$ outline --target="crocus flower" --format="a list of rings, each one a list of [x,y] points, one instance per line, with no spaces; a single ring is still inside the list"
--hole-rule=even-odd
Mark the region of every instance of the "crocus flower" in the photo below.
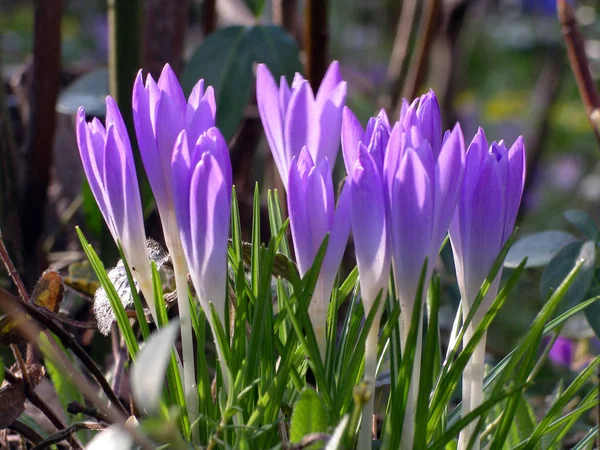
[[[428,272],[425,281],[427,287],[434,263],[455,208],[462,181],[465,157],[463,133],[458,124],[441,139],[439,109],[434,93],[430,92],[406,108],[400,121],[394,124],[385,153],[383,176],[389,202],[390,225],[392,245],[392,257],[395,279],[403,313],[404,333],[408,332],[422,265],[428,259]]]
[[[197,404],[193,336],[190,316],[187,283],[188,269],[179,234],[179,226],[175,212],[171,163],[176,140],[180,132],[185,129],[188,142],[195,144],[200,135],[215,125],[216,106],[213,88],[209,86],[205,92],[203,79],[195,85],[187,102],[176,76],[170,66],[166,63],[157,84],[151,75],[147,76],[145,86],[142,80],[142,71],[138,71],[133,90],[133,110],[134,124],[142,158],[155,199],[162,223],[165,241],[172,259],[179,307],[182,345],[184,380],[189,416],[192,421],[196,419]]]
[[[153,292],[149,259],[146,249],[146,240],[140,196],[135,166],[127,130],[117,105],[113,98],[109,96],[106,100],[106,128],[96,117],[88,124],[84,108],[79,108],[77,116],[77,142],[85,173],[94,197],[115,241],[120,243],[134,276],[146,298],[150,310],[154,316]]]
[[[439,107],[434,92],[430,92],[410,104],[403,102],[400,120],[393,126],[384,157],[383,176],[388,202],[389,226],[392,251],[392,261],[396,290],[401,306],[401,347],[405,348],[414,308],[418,308],[421,315],[425,296],[415,299],[423,263],[428,260],[424,289],[428,287],[437,255],[455,209],[462,182],[465,159],[465,149],[462,131],[458,124],[442,138]],[[403,427],[401,449],[412,449],[414,433],[414,412],[418,391],[421,356],[421,320],[419,324],[411,384]]]
[[[285,78],[281,77],[279,88],[265,64],[259,64],[257,70],[257,102],[260,116],[274,160],[285,188],[288,189],[288,175],[293,156],[298,158],[303,147],[307,148],[317,166],[326,157],[329,161],[330,165],[334,165],[340,141],[342,114],[346,96],[346,82],[342,80],[338,62],[334,61],[330,66],[315,97],[309,82],[297,73],[290,89]]]
[[[522,137],[518,138],[511,148],[507,149],[503,142],[488,144],[484,131],[480,128],[467,150],[464,183],[453,220],[449,228],[449,233],[453,250],[458,282],[462,298],[463,318],[467,315],[483,282],[491,269],[494,261],[513,230],[523,191],[525,176],[525,149]],[[483,398],[483,386],[485,347],[485,335],[478,345],[463,375],[463,415],[480,405]],[[501,274],[498,274],[465,334],[465,343],[469,340],[493,299],[496,295]],[[459,439],[459,448],[466,448],[473,431],[473,426],[466,428]]]
[[[134,84],[133,95],[133,117],[141,155],[151,187],[153,191],[163,227],[167,246],[171,254],[180,253],[179,234],[174,208],[171,166],[175,142],[182,129],[187,129],[187,137],[189,141],[195,143],[200,135],[215,125],[216,106],[213,88],[209,86],[205,92],[203,79],[199,81],[193,89],[187,103],[180,84],[168,63],[164,68],[157,84],[151,75],[147,76],[145,86],[142,80],[142,70],[139,71]]]
[[[201,304],[212,325],[212,316],[209,304],[213,303],[221,321],[224,321],[225,305],[225,291],[227,278],[227,249],[229,232],[232,182],[231,165],[227,145],[219,130],[213,127],[200,135],[196,141],[192,142],[186,130],[181,132],[176,141],[172,164],[172,173],[175,208],[180,231],[180,235],[193,284]]]
[[[350,203],[349,190],[344,186],[336,209],[331,169],[327,157],[316,165],[307,149],[303,148],[298,158],[293,157],[290,165],[287,202],[294,248],[300,275],[304,276],[313,264],[316,254],[328,232],[329,236],[328,246],[322,263],[318,281],[309,306],[309,313],[319,345],[321,356],[325,356],[326,328],[326,320],[329,301],[335,277],[339,268],[350,230]]]
[[[372,417],[374,409],[374,398],[373,393],[375,384],[377,360],[379,325],[384,298],[386,294],[391,262],[387,223],[385,189],[383,183],[383,159],[390,132],[388,120],[383,110],[376,118],[370,119],[365,133],[349,108],[345,107],[342,128],[342,146],[344,158],[348,173],[348,179],[351,195],[351,222],[359,273],[362,299],[365,309],[365,314],[369,314],[379,293],[383,296],[368,334],[365,349],[365,361],[364,378],[371,390],[371,394],[363,409],[363,418],[360,431],[358,448],[367,448],[371,446],[372,436]]]

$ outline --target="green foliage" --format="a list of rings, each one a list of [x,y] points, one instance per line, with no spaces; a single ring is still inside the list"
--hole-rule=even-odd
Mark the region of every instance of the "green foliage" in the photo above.
[[[291,417],[290,432],[290,443],[298,443],[306,436],[313,433],[326,432],[329,427],[329,416],[327,408],[323,400],[320,395],[310,388],[305,388],[300,394],[299,399],[296,403]],[[320,448],[320,446],[314,445],[307,448]]]
[[[232,26],[220,29],[210,35],[200,46],[191,57],[181,76],[181,82],[185,91],[189,93],[198,80],[203,78],[206,85],[214,86],[217,104],[217,125],[227,141],[231,139],[242,119],[247,105],[254,88],[255,80],[253,71],[255,63],[266,63],[276,80],[283,75],[287,76],[290,82],[295,72],[301,71],[298,48],[296,42],[283,28],[269,25],[257,25],[252,27]],[[262,9],[263,0],[252,0],[254,13]]]

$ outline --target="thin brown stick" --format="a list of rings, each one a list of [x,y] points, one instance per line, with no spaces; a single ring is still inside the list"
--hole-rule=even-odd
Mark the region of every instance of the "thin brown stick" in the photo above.
[[[585,51],[585,44],[581,33],[577,24],[574,12],[567,0],[557,0],[557,5],[558,17],[561,24],[562,31],[567,49],[570,65],[576,80],[578,87],[581,96],[594,134],[600,145],[600,134],[596,128],[591,116],[594,110],[600,107],[600,98],[590,71],[589,65]]]
[[[43,437],[35,430],[28,425],[18,420],[14,421],[8,428],[12,431],[17,433],[35,445],[42,441]]]
[[[273,16],[273,22],[280,25],[292,34],[295,34],[296,12],[297,4],[297,0],[276,0],[272,2]]]
[[[100,412],[96,408],[84,405],[77,402],[72,402],[67,405],[67,412],[74,415],[79,414],[83,414],[87,416],[91,417],[99,421],[105,422],[109,424],[112,423],[108,417],[104,414]]]
[[[15,284],[17,288],[20,297],[22,301],[26,303],[29,302],[29,296],[22,280],[9,255],[2,236],[1,229],[0,231],[0,257],[7,271],[9,276]]]
[[[58,443],[64,440],[71,438],[73,434],[77,431],[82,430],[88,430],[101,431],[106,427],[96,422],[86,421],[88,422],[77,422],[45,439],[41,442],[33,447],[32,450],[42,450],[47,448],[54,444]]]
[[[440,21],[441,15],[442,4],[441,0],[428,0],[423,13],[419,36],[415,52],[408,76],[406,85],[404,89],[404,98],[412,99],[416,96],[425,76],[428,64],[431,47],[436,30],[436,28]]]
[[[316,92],[326,72],[328,65],[328,47],[329,41],[328,18],[328,8],[329,2],[326,0],[305,0],[305,49],[307,58],[306,67],[307,78],[315,92]]]
[[[402,75],[405,73],[405,68],[411,40],[418,25],[417,9],[418,0],[403,0],[401,14],[399,19],[395,38],[386,75],[386,82],[388,86],[389,92],[380,99],[380,106],[393,111],[402,93],[405,79]]]

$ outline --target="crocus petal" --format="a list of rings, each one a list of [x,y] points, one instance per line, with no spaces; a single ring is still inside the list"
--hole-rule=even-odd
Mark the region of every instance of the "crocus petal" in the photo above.
[[[323,290],[330,295],[332,290],[336,275],[340,266],[346,246],[351,228],[351,190],[350,186],[347,182],[343,187],[340,195],[331,226],[327,250],[323,261],[321,275],[323,282]]]
[[[185,116],[186,124],[190,122],[191,118],[197,109],[201,100],[204,95],[204,79],[200,79],[196,84],[192,90],[188,98],[188,102],[186,108],[186,118]]]
[[[441,114],[438,101],[434,92],[431,90],[421,98],[420,103],[417,109],[417,115],[421,122],[423,133],[430,143],[436,160],[440,152],[442,140],[442,135]]]
[[[451,134],[440,151],[436,166],[435,187],[435,211],[434,215],[435,219],[433,237],[433,246],[432,251],[436,254],[446,233],[450,221],[455,211],[462,184],[465,158],[465,145],[461,128],[458,123],[452,131]]]
[[[200,101],[196,110],[190,118],[190,122],[186,122],[185,127],[188,133],[188,140],[194,143],[198,140],[199,136],[210,128],[215,126],[214,93],[213,88],[209,86],[204,96]]]
[[[158,203],[165,202],[164,197],[167,191],[167,186],[164,179],[160,153],[157,146],[151,117],[149,91],[144,86],[142,79],[142,72],[140,69],[134,83],[133,94],[133,118],[138,144],[144,167],[153,191]],[[161,195],[164,199],[158,199]]]
[[[280,77],[279,94],[279,105],[282,116],[282,120],[284,120],[285,116],[289,103],[289,101],[291,96],[291,92],[290,88],[287,83],[285,76]]]
[[[358,155],[358,144],[364,140],[364,132],[358,120],[351,110],[346,106],[343,110],[341,141],[345,167],[348,174],[351,174],[356,162]]]
[[[223,320],[225,310],[225,294],[227,270],[227,249],[230,219],[230,198],[231,186],[227,184],[225,177],[213,155],[208,152],[203,152],[202,158],[195,168],[192,177],[190,189],[190,201],[189,212],[191,220],[191,240],[197,255],[201,260],[196,261],[196,266],[199,270],[200,279],[195,283],[201,294],[201,300],[207,303],[212,302]]]
[[[379,291],[386,284],[390,268],[390,260],[387,243],[386,212],[382,180],[377,165],[365,146],[361,144],[358,157],[351,175],[351,199],[352,229],[363,297],[366,304],[366,311],[370,309],[369,303],[375,299]]]
[[[526,170],[525,147],[523,138],[521,135],[510,149],[508,154],[509,166],[509,176],[507,186],[507,206],[504,233],[504,240],[506,240],[512,232],[515,223],[522,197],[524,186]]]
[[[174,107],[174,111],[176,112],[176,117],[178,121],[182,121],[185,115],[187,106],[184,94],[180,84],[175,74],[169,64],[167,62],[163,68],[157,84],[160,90],[165,92],[170,97]]]
[[[321,110],[326,102],[333,94],[333,93],[343,81],[338,61],[333,61],[328,68],[328,69],[322,80],[315,98],[317,106],[317,109]]]
[[[314,128],[319,126],[314,117],[314,98],[308,82],[304,81],[300,85],[291,95],[284,127],[285,161],[291,161],[293,156],[298,156],[303,147],[307,146],[314,161],[317,161],[317,150],[314,144],[311,149],[310,142],[318,142],[318,138],[311,138],[310,135],[314,135],[319,136],[320,130]]]
[[[183,247],[186,252],[186,259],[190,260],[192,258],[187,256],[188,249],[192,249],[190,225],[189,205],[192,163],[191,158],[186,131],[184,129],[178,136],[174,148],[172,164],[172,185],[175,211],[181,239]]]
[[[309,174],[306,182],[305,199],[305,208],[310,207],[311,211],[307,215],[309,220],[309,224],[313,241],[310,245],[316,249],[321,245],[323,240],[330,229],[334,213],[333,190],[330,171],[329,174],[329,179],[323,174],[321,165],[326,165],[326,170],[329,170],[326,159],[320,165],[312,169]]]
[[[287,185],[288,161],[284,143],[284,117],[280,108],[280,92],[268,68],[263,64],[259,64],[257,68],[257,86],[256,91],[258,108],[265,133],[268,142],[276,165],[280,174],[281,179],[285,186]]]
[[[421,160],[414,150],[408,149],[404,155],[394,181],[393,190],[391,220],[392,218],[393,238],[394,269],[398,283],[398,290],[402,293],[401,300],[406,303],[413,304],[423,262],[429,254],[433,219],[433,194],[428,174],[423,165]]]
[[[317,144],[309,140],[308,145],[317,145],[315,161],[320,161],[325,158],[330,159],[332,166],[335,162],[340,143],[340,134],[342,122],[342,110],[344,106],[346,97],[346,82],[341,82],[330,94],[329,98],[324,102],[315,102],[315,110],[320,112],[319,140]]]
[[[158,168],[162,181],[162,185],[172,187],[171,176],[171,165],[174,146],[178,135],[181,130],[181,120],[177,120],[177,114],[176,107],[170,96],[163,92],[160,98],[157,107],[156,138],[156,144],[158,149],[160,161]],[[172,189],[165,189],[165,192],[158,192],[153,187],[153,190],[159,210],[170,209],[172,202]]]
[[[288,189],[287,204],[293,243],[297,262],[301,277],[306,273],[312,264],[315,254],[312,242],[312,234],[307,213],[305,192],[306,188],[297,165],[296,158],[293,158],[288,175]]]

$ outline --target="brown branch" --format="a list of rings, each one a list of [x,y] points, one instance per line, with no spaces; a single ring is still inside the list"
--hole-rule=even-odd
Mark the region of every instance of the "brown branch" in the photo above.
[[[328,8],[329,2],[326,0],[305,0],[305,37],[306,65],[306,75],[314,91],[316,92],[325,74],[328,67],[328,47],[329,41],[328,18]]]
[[[12,431],[17,433],[35,445],[42,441],[43,441],[43,437],[35,430],[28,425],[23,422],[17,420],[11,424],[8,428]]]
[[[395,38],[386,75],[386,82],[388,86],[389,92],[380,99],[380,106],[393,111],[402,93],[405,80],[403,76],[404,73],[411,40],[416,31],[418,22],[417,18],[418,0],[403,0],[401,14],[399,19]]]
[[[29,296],[27,291],[20,276],[9,255],[2,236],[1,229],[0,232],[0,257],[7,271],[9,276],[15,284],[19,293],[21,300],[25,303],[29,303]]]
[[[204,37],[208,36],[216,30],[217,21],[216,0],[204,0],[203,3],[203,9],[202,11],[203,21]]]
[[[428,0],[423,13],[419,36],[412,62],[409,72],[406,85],[404,89],[404,97],[411,99],[415,98],[423,82],[427,69],[431,47],[436,30],[440,21],[442,9],[442,4],[441,0]],[[397,108],[400,106],[401,102],[397,104]]]
[[[72,402],[67,405],[67,412],[74,415],[79,414],[83,414],[93,418],[100,422],[101,421],[110,424],[112,423],[110,419],[104,414],[98,411],[96,408],[84,405],[77,402]]]
[[[576,80],[580,94],[582,99],[595,136],[600,145],[600,134],[596,128],[591,116],[594,110],[600,107],[600,97],[591,74],[585,50],[585,44],[581,33],[577,24],[574,12],[567,0],[557,0],[557,5],[558,17],[561,24],[562,31],[567,49],[570,65]]]
[[[105,429],[104,426],[96,422],[89,422],[77,422],[66,428],[45,439],[41,442],[33,447],[32,450],[42,450],[47,448],[52,445],[67,439],[71,438],[73,434],[77,431],[82,430],[89,430],[100,431]]]
[[[53,159],[53,146],[56,122],[56,104],[60,80],[61,32],[60,28],[63,9],[63,0],[34,0],[34,19],[33,74],[31,102],[31,115],[29,119],[29,127],[24,190],[22,199],[21,226],[23,231],[22,248],[25,265],[27,266],[26,279],[39,271],[38,245],[43,232],[45,207],[47,202],[47,191],[50,181],[50,171]]]

